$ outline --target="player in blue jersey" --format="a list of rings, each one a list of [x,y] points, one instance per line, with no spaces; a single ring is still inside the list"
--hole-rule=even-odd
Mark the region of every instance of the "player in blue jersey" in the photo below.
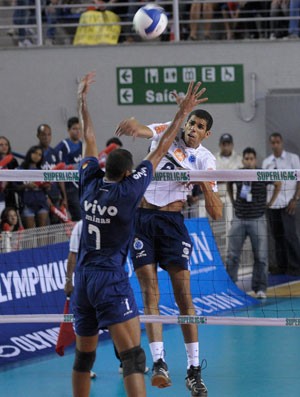
[[[131,248],[131,254],[134,268],[140,284],[144,303],[144,314],[149,315],[157,315],[161,312],[159,306],[160,294],[158,280],[158,266],[168,272],[172,284],[175,300],[181,315],[196,315],[190,289],[190,278],[189,261],[192,250],[192,243],[181,212],[187,200],[191,188],[190,184],[170,180],[166,181],[153,180],[147,189],[137,212],[135,233]],[[183,128],[174,139],[167,153],[157,167],[158,170],[174,170],[178,169],[197,170],[216,170],[215,158],[211,152],[202,145],[202,141],[210,136],[213,119],[207,111],[202,109],[195,109],[188,116]],[[201,369],[199,355],[198,331],[196,323],[181,326],[184,340],[187,358],[187,373],[185,379],[187,388],[191,391],[191,397],[207,397],[207,389],[201,377]],[[146,323],[146,329],[153,361],[151,385],[161,388],[171,386],[171,380],[165,358],[162,327],[162,323]],[[151,139],[150,154],[159,144],[162,135],[171,123],[158,123],[146,126],[141,124],[135,119],[131,118],[120,123],[116,132],[118,136],[125,135],[141,137]],[[203,192],[207,211],[214,220],[222,217],[222,203],[217,191],[217,186],[215,182],[198,182]]]
[[[134,215],[141,199],[151,181],[154,170],[167,151],[187,114],[197,105],[208,100],[201,97],[206,89],[200,89],[201,83],[190,84],[187,92],[179,107],[173,120],[155,150],[148,154],[144,161],[133,170],[132,155],[127,150],[118,149],[110,153],[107,159],[105,173],[99,169],[97,144],[93,125],[88,111],[86,98],[90,87],[94,81],[95,73],[91,71],[82,79],[78,89],[78,104],[84,139],[83,159],[79,169],[80,178],[79,185],[83,226],[75,275],[74,300],[74,308],[76,339],[76,352],[73,370],[73,397],[89,397],[90,381],[89,373],[95,360],[99,329],[108,328],[122,360],[124,383],[127,396],[134,397],[142,397],[146,395],[144,378],[145,354],[140,345],[140,326],[137,307],[127,274],[124,268],[134,228]]]

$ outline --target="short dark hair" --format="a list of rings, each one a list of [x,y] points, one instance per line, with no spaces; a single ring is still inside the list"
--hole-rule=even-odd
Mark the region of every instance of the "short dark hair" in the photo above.
[[[273,132],[271,135],[270,133],[269,140],[274,137],[275,138],[280,138],[282,142],[283,138],[282,135],[278,132]]]
[[[128,151],[124,149],[116,149],[109,154],[107,158],[106,165],[106,169],[105,173],[108,178],[112,180],[117,180],[127,171],[132,171],[133,165],[133,161],[132,154]]]
[[[37,128],[37,132],[38,136],[41,132],[43,132],[45,128],[48,128],[51,132],[51,127],[47,124],[40,124]]]
[[[206,120],[207,126],[207,130],[208,132],[211,128],[213,124],[213,119],[211,115],[211,114],[206,111],[202,109],[197,109],[193,111],[188,115],[187,121],[193,116],[195,116],[202,119]]]
[[[253,154],[255,157],[256,159],[257,155],[255,149],[251,147],[246,147],[243,151],[243,156],[244,158],[246,154]]]
[[[67,128],[69,129],[75,124],[79,124],[79,118],[77,117],[72,117],[68,119],[67,124]]]
[[[113,143],[119,145],[121,148],[123,145],[123,144],[121,140],[120,139],[116,137],[113,137],[109,139],[106,143],[106,147]]]

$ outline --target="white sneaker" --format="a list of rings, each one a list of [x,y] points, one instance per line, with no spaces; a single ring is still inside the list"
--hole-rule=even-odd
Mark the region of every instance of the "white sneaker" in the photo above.
[[[266,293],[263,291],[261,290],[256,293],[256,298],[259,299],[266,299],[267,297]]]
[[[28,39],[23,39],[25,40],[20,40],[18,43],[18,47],[29,47],[33,46],[33,43]]]

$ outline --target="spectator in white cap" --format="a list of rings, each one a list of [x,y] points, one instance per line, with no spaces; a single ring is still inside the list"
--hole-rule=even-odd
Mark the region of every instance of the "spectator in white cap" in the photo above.
[[[233,170],[238,169],[243,167],[242,156],[236,153],[234,149],[234,143],[232,135],[228,133],[224,133],[220,138],[219,143],[219,152],[215,154],[216,160],[216,170]],[[233,216],[233,209],[232,204],[227,192],[227,186],[226,182],[218,182],[218,188],[219,194],[224,204],[224,214],[226,222],[230,222]]]
[[[237,169],[242,167],[242,156],[238,154],[234,150],[234,145],[233,138],[231,134],[225,133],[220,137],[219,144],[219,149],[220,147],[219,153],[215,154],[216,160],[216,165],[218,170],[225,169],[229,170]]]

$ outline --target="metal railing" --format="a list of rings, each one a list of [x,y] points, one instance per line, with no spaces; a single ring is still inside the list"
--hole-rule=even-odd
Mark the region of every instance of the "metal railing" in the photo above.
[[[299,5],[290,10],[287,0],[282,0],[281,4],[286,4],[286,8],[279,6],[275,9],[273,0],[250,0],[246,2],[234,1],[230,3],[225,3],[218,0],[205,0],[201,2],[178,0],[162,1],[157,3],[164,7],[169,17],[168,29],[159,40],[164,41],[200,40],[204,39],[217,40],[252,39],[289,37],[294,38],[299,37]],[[62,0],[56,5],[49,4],[50,0],[14,0],[14,5],[5,0],[0,7],[0,44],[26,46],[38,46],[54,44],[58,45],[73,44],[74,36],[78,27],[80,16],[90,7],[95,7],[95,3],[90,0]],[[139,41],[140,40],[133,30],[132,21],[134,14],[140,6],[146,3],[137,0],[124,3],[120,2],[106,5],[106,10],[114,11],[120,18],[121,31],[118,43]],[[113,23],[104,21],[99,24],[90,24],[89,27],[95,26],[108,27]],[[293,31],[290,26],[293,21],[295,26]]]
[[[2,232],[0,235],[0,252],[4,253],[17,251],[19,250],[30,249],[53,244],[69,241],[70,237],[74,224],[75,223],[65,223],[63,224],[51,225],[43,227],[32,228],[19,231],[11,232]]]

